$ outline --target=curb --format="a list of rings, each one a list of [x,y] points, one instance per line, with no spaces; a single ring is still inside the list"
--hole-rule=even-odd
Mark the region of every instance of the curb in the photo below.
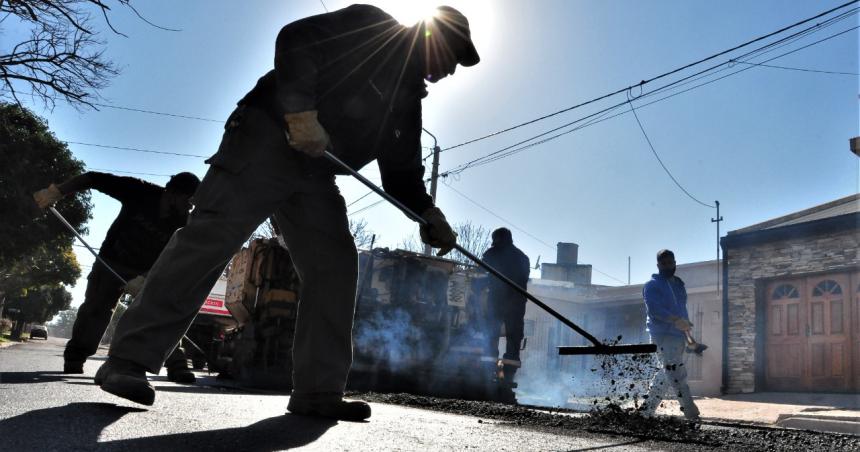
[[[856,418],[833,416],[822,416],[798,414],[796,415],[781,415],[776,424],[781,427],[809,430],[824,432],[848,434],[860,436],[860,418]]]

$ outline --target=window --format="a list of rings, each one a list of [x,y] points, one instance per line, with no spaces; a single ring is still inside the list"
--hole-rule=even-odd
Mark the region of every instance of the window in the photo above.
[[[799,298],[799,293],[795,287],[788,284],[784,284],[777,287],[774,291],[772,297],[773,300],[777,300],[785,298]]]
[[[841,287],[836,281],[830,280],[824,280],[817,285],[814,289],[812,295],[815,296],[822,296],[826,294],[837,295],[842,293]]]

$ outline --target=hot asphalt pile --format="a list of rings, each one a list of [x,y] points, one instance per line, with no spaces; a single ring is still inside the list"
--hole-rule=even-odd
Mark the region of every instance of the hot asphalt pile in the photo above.
[[[589,433],[629,437],[652,441],[662,441],[701,446],[709,450],[780,451],[814,450],[823,451],[860,451],[860,438],[853,436],[751,426],[685,422],[681,419],[667,417],[645,418],[615,405],[576,415],[572,410],[550,409],[486,402],[438,398],[405,394],[358,393],[349,396],[372,402],[385,403],[478,417],[480,423],[485,419],[512,425],[543,430],[551,429],[560,434],[576,434]]]

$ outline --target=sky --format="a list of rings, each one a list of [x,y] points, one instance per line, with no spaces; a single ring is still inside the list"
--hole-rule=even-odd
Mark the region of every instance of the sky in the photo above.
[[[720,234],[859,192],[858,158],[849,151],[848,140],[858,134],[858,33],[856,29],[765,63],[780,69],[737,62],[721,66],[717,74],[658,96],[643,96],[651,90],[742,54],[738,51],[581,108],[441,153],[442,172],[620,103],[604,120],[490,163],[441,178],[436,201],[452,223],[470,221],[491,230],[502,225],[512,229],[515,242],[533,261],[554,262],[556,242],[578,242],[580,263],[593,265],[595,284],[620,285],[628,281],[628,257],[632,284],[644,282],[654,272],[657,249],[673,248],[679,264],[716,259],[716,234],[714,200],[720,201]],[[424,125],[445,149],[626,88],[838,6],[845,1],[652,1],[448,0],[469,18],[481,62],[431,86],[424,102]],[[202,177],[206,170],[204,159],[88,146],[83,143],[209,156],[218,148],[224,121],[236,103],[273,64],[274,38],[282,26],[294,20],[346,6],[347,2],[328,0],[267,1],[152,0],[135,4],[151,22],[182,31],[164,31],[145,24],[128,11],[116,7],[111,22],[128,37],[105,32],[106,53],[123,70],[101,94],[104,104],[210,119],[206,121],[107,108],[77,110],[61,103],[51,110],[28,98],[23,99],[90,169],[131,175],[163,185],[171,174],[189,170]],[[351,219],[365,219],[380,246],[395,247],[418,228],[385,202],[361,211],[379,200],[375,193],[350,206]],[[87,241],[98,247],[120,208],[119,202],[96,192]],[[748,61],[755,64],[858,26],[857,14]],[[436,2],[371,1],[409,25],[423,16]],[[84,248],[75,248],[85,273],[72,290],[75,307],[81,304],[92,258]],[[345,176],[337,179],[348,205],[369,190]],[[685,194],[662,168],[647,141],[689,196]],[[373,163],[361,171],[378,183],[378,171]],[[695,86],[743,69],[748,69],[702,86]],[[433,139],[425,134],[423,145],[433,146]],[[629,98],[643,127],[630,112]],[[667,94],[674,96],[646,106]]]

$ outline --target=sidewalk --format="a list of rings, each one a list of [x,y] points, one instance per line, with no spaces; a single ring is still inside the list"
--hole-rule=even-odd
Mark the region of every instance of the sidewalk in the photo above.
[[[730,395],[719,397],[702,397],[694,399],[705,421],[741,422],[810,430],[860,435],[860,394],[788,393],[765,392],[759,393]],[[657,414],[681,415],[678,403],[673,400],[667,400]]]

